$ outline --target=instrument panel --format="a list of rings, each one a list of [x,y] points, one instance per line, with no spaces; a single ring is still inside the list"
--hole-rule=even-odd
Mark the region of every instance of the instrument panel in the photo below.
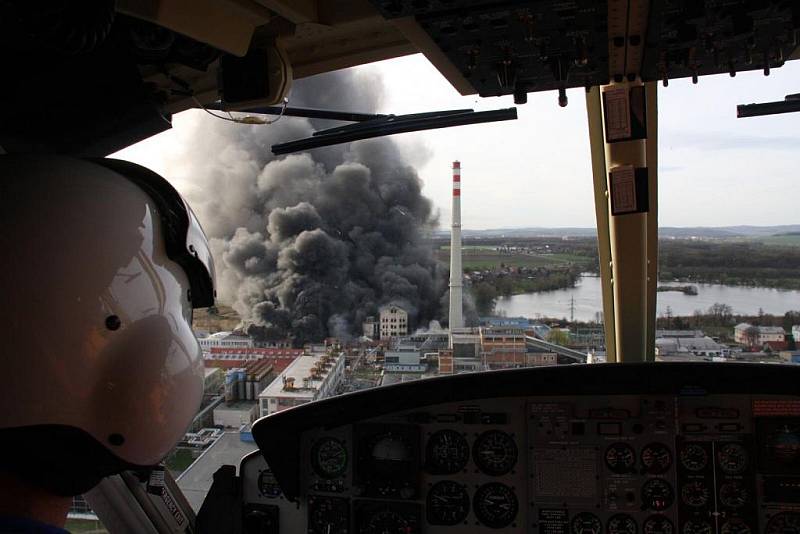
[[[335,409],[345,424],[328,415],[328,425],[303,418],[284,418],[296,446],[275,472],[266,466],[282,438],[273,438],[272,449],[245,457],[240,468],[245,516],[255,512],[279,518],[266,529],[245,532],[306,532],[310,534],[399,534],[497,531],[540,534],[735,534],[800,532],[800,396],[783,393],[715,392],[696,386],[673,393],[537,394],[481,398],[462,398],[428,405],[425,394],[416,396],[421,405],[394,410],[392,390],[364,400],[386,400],[387,412],[365,417]],[[423,381],[439,389],[450,379]],[[268,433],[255,437],[263,449]],[[395,394],[412,393],[392,386]],[[326,404],[336,409],[337,398]],[[559,376],[570,377],[565,368]],[[271,417],[256,424],[254,431]]]

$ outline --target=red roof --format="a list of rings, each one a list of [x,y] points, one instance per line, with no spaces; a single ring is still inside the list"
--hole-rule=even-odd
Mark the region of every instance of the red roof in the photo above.
[[[288,358],[292,360],[298,356],[304,354],[304,349],[296,348],[238,348],[216,347],[212,347],[209,352],[214,355],[221,354],[242,355],[258,357]]]

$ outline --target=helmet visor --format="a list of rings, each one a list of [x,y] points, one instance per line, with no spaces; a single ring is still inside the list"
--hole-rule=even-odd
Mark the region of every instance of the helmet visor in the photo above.
[[[139,165],[130,162],[108,158],[90,160],[112,170],[130,180],[147,193],[155,203],[160,218],[163,231],[167,256],[182,267],[190,282],[189,295],[192,308],[202,308],[212,306],[216,297],[214,287],[215,273],[213,260],[206,236],[192,210],[172,185],[159,175]]]

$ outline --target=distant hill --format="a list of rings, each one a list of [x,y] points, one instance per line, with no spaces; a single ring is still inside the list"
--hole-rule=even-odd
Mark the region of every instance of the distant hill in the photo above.
[[[795,225],[763,226],[751,226],[747,225],[720,227],[659,227],[659,236],[667,238],[688,238],[692,237],[711,238],[758,237],[765,237],[777,235],[793,235],[800,232],[800,224]],[[525,228],[507,228],[478,230],[466,229],[462,230],[462,236],[472,238],[488,238],[507,237],[511,238],[540,237],[596,237],[596,229],[585,227],[567,227],[557,228],[535,227]],[[449,229],[441,229],[433,232],[433,237],[445,237],[450,235]]]

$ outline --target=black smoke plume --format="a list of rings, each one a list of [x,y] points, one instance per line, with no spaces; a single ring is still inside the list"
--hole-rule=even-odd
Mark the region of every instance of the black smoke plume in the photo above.
[[[314,150],[306,153],[272,157],[270,145],[308,135],[323,122],[286,117],[271,126],[249,126],[234,124],[204,116],[187,145],[179,186],[192,204],[211,239],[218,269],[218,295],[240,313],[252,334],[264,340],[291,338],[297,345],[331,335],[345,338],[359,334],[365,317],[375,316],[382,305],[396,304],[408,311],[411,325],[427,326],[428,321],[441,317],[441,300],[446,291],[446,268],[438,264],[423,236],[438,223],[431,202],[421,194],[422,183],[412,164],[421,165],[429,155],[424,147],[416,147],[410,159],[392,139],[377,139]],[[349,70],[297,81],[290,98],[292,105],[367,112],[377,111],[382,93],[381,79],[364,71]]]

